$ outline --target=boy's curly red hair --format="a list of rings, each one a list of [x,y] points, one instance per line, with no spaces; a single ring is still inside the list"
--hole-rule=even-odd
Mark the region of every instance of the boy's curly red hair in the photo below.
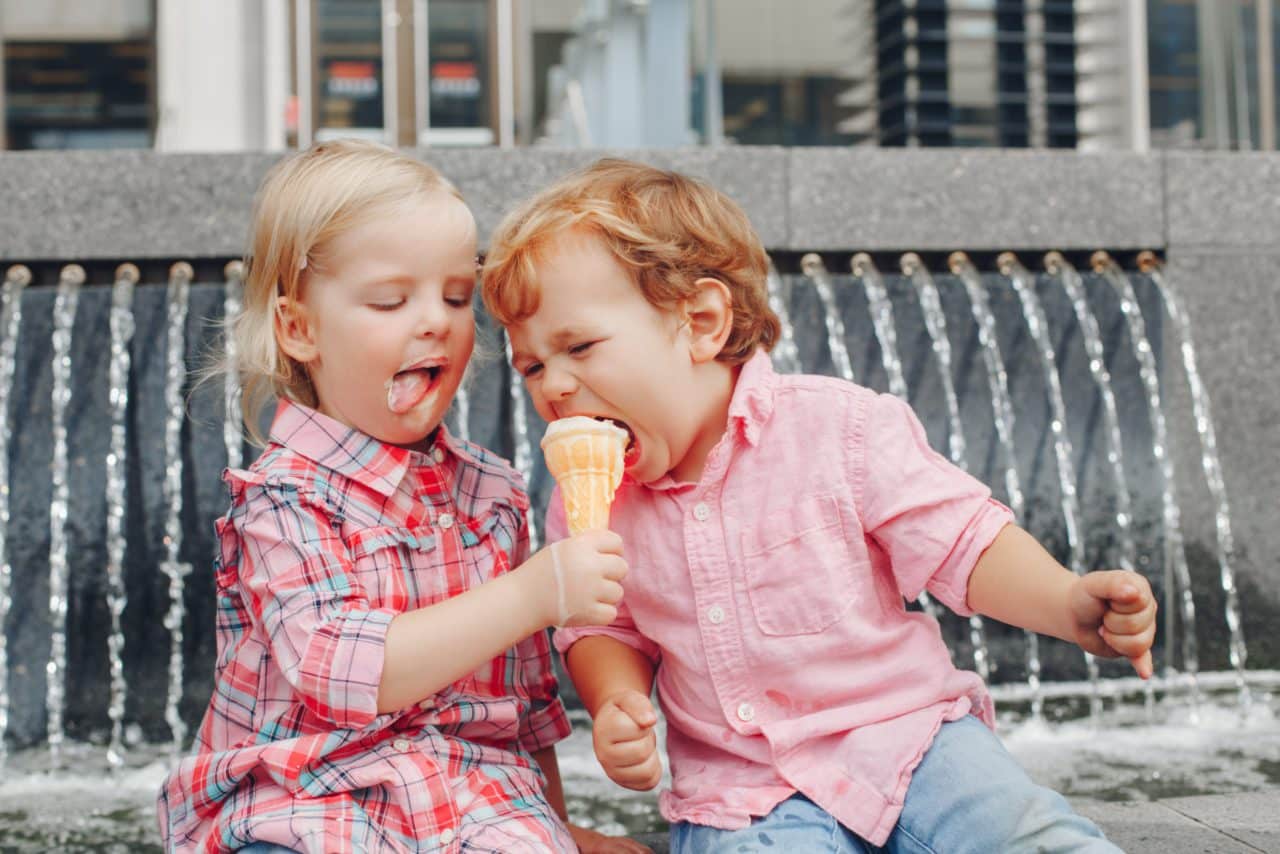
[[[703,181],[622,158],[606,158],[566,176],[506,216],[493,235],[483,269],[482,295],[489,312],[503,325],[515,324],[535,313],[541,300],[537,266],[557,238],[573,229],[595,235],[624,269],[629,271],[649,303],[665,311],[695,293],[694,282],[708,276],[726,284],[732,297],[732,332],[717,358],[732,365],[747,361],[759,346],[770,351],[780,336],[780,322],[767,303],[768,256],[745,213],[732,200]]]

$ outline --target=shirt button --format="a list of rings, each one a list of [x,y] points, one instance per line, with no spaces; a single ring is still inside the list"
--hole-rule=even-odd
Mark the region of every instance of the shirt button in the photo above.
[[[437,522],[439,527],[445,530],[449,529],[454,525],[455,519],[451,514],[446,513],[439,516]]]
[[[445,456],[443,450],[439,448],[435,448],[432,453],[432,458],[434,459],[435,463],[439,464],[443,462]]]
[[[752,705],[744,702],[737,707],[737,717],[744,722],[751,722],[754,718],[754,709]]]
[[[711,513],[710,509],[706,503],[700,502],[693,507],[693,516],[699,521],[705,521],[710,517]]]
[[[719,606],[713,606],[707,610],[706,616],[709,622],[717,625],[722,623],[725,618],[725,613],[723,608]]]
[[[410,749],[411,743],[408,739],[398,738],[393,741],[393,746],[397,751],[406,752]]]
[[[441,843],[446,845],[452,842],[455,837],[455,832],[450,828],[445,828],[440,834],[439,838]]]

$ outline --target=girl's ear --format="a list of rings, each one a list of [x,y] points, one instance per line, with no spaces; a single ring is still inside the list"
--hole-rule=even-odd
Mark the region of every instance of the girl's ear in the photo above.
[[[312,326],[306,305],[300,301],[281,296],[277,300],[276,310],[274,318],[274,330],[278,345],[284,353],[300,364],[308,364],[318,356],[318,348],[315,341]]]
[[[714,360],[722,350],[732,330],[733,311],[731,294],[726,284],[719,279],[704,277],[695,281],[696,294],[684,300],[682,306],[690,336],[690,352],[695,363],[709,362]]]

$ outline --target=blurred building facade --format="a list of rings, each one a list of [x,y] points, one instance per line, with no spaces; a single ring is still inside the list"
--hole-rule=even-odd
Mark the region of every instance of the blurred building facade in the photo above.
[[[1150,147],[1275,148],[1275,20],[1272,0],[218,0],[0,0],[0,97],[4,148],[150,147],[180,151],[274,150],[339,135],[365,136],[401,145],[543,145],[625,147],[719,144],[1043,147],[1144,150]]]

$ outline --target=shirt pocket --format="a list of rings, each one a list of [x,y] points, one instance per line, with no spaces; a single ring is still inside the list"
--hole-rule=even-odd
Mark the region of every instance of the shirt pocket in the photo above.
[[[746,587],[755,620],[762,633],[771,636],[788,636],[814,634],[825,630],[847,613],[858,598],[855,563],[848,546],[839,505],[832,494],[801,498],[795,505],[766,514],[757,529],[742,532],[742,549]]]
[[[446,579],[441,574],[422,570],[437,561],[438,535],[430,526],[415,527],[376,526],[357,531],[346,539],[357,581],[371,601],[373,607],[406,610],[427,605],[444,598],[448,595]]]

